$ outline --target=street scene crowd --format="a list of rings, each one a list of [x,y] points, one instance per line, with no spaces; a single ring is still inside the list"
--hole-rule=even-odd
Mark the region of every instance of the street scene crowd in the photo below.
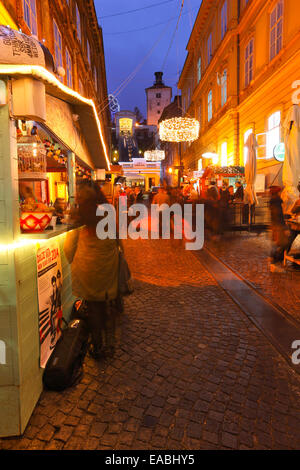
[[[205,190],[199,192],[192,183],[179,187],[170,187],[166,183],[149,193],[145,193],[141,187],[118,186],[116,191],[114,203],[118,208],[123,195],[127,197],[127,210],[133,204],[141,203],[161,205],[165,204],[170,207],[174,204],[192,204],[194,209],[196,204],[203,204],[205,208],[205,224],[206,236],[211,240],[221,241],[224,233],[231,231],[234,225],[234,216],[237,209],[239,210],[242,224],[250,229],[255,209],[255,204],[244,203],[244,187],[241,181],[237,180],[234,186],[224,182],[219,189],[215,181],[211,180]],[[272,246],[270,253],[270,272],[284,272],[283,262],[285,252],[289,254],[300,231],[297,217],[300,213],[300,181],[298,185],[299,198],[295,201],[288,214],[284,214],[281,195],[283,188],[277,185],[270,186],[267,195],[268,210],[269,214],[268,221],[264,227],[264,231],[271,234]],[[294,262],[294,267],[298,266]]]

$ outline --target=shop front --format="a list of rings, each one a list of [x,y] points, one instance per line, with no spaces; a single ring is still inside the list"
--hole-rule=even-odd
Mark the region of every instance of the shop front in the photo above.
[[[152,187],[159,186],[161,177],[161,161],[153,162],[149,162],[142,158],[133,158],[132,162],[119,162],[123,169],[123,173],[126,179],[126,185],[132,187],[141,187],[146,191],[150,191]]]
[[[62,315],[68,319],[73,302],[70,269],[64,256],[63,247],[65,236],[68,230],[68,210],[75,199],[76,181],[92,178],[96,168],[110,169],[109,161],[100,121],[94,103],[63,85],[48,66],[50,55],[45,56],[43,48],[34,38],[0,27],[0,230],[0,437],[15,436],[23,433],[42,391],[42,379],[43,369],[59,337],[59,325]],[[11,49],[16,45],[16,41],[26,43],[16,65]]]

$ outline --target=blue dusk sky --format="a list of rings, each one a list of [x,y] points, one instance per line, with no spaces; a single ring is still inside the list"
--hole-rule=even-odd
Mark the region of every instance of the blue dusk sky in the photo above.
[[[153,85],[155,71],[163,71],[164,84],[173,87],[173,97],[177,92],[177,85],[178,77],[186,58],[186,46],[196,17],[201,4],[201,0],[184,0],[184,4],[176,35],[175,32],[182,0],[132,0],[125,2],[121,0],[94,0],[99,22],[103,30],[108,92],[117,95],[121,110],[133,110],[136,105],[146,119],[146,99],[145,88]],[[120,86],[129,78],[129,82],[120,92]],[[130,76],[134,71],[138,71],[132,78]],[[139,9],[134,12],[124,13]]]

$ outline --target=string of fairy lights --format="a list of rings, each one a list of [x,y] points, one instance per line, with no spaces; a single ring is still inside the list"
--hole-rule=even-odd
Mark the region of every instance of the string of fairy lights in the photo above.
[[[174,118],[168,119],[161,122],[159,128],[159,132],[160,140],[170,142],[191,142],[197,140],[199,136],[199,132],[200,126],[199,121],[193,118],[181,117],[176,117]]]

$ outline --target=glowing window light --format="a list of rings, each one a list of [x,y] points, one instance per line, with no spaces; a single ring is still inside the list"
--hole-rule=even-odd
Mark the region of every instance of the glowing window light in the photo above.
[[[161,161],[165,159],[165,153],[163,150],[159,150],[157,149],[155,150],[145,151],[144,156],[146,160],[147,161],[151,161],[155,162],[157,161]]]
[[[191,142],[197,140],[199,133],[199,127],[200,129],[199,121],[193,118],[180,117],[176,117],[161,122],[159,128],[159,133],[161,141],[176,142]]]
[[[218,158],[218,154],[214,152],[205,152],[207,153],[203,153],[202,156],[203,158],[210,159]]]
[[[55,86],[65,93],[77,99],[93,108],[94,115],[97,125],[107,164],[109,171],[110,169],[110,161],[108,155],[107,150],[103,136],[101,123],[97,113],[96,107],[94,101],[90,99],[84,97],[75,91],[69,88],[62,83],[51,73],[43,67],[39,66],[25,65],[20,65],[0,64],[0,75],[9,75],[13,74],[30,75],[34,76],[38,79],[46,81],[50,84]]]
[[[281,112],[277,111],[269,117],[268,122],[267,142],[265,143],[267,144],[266,149],[266,158],[273,158],[273,153],[274,147],[280,143],[280,130]]]
[[[214,165],[217,165],[219,162],[219,157],[217,154],[213,157],[212,161]]]
[[[222,143],[221,150],[221,165],[222,167],[227,165],[227,142],[223,142],[225,143]]]

